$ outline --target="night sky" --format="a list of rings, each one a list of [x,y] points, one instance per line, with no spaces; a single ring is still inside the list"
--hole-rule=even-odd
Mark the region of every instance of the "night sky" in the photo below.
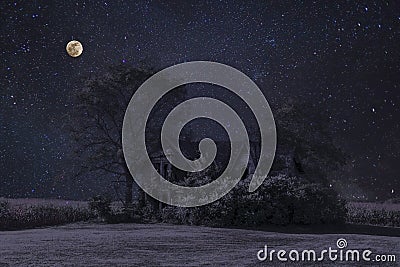
[[[361,4],[354,1],[335,3],[331,1],[299,1],[289,4],[282,1],[255,1],[247,3],[227,1],[83,1],[0,1],[0,42],[1,46],[0,91],[0,197],[44,197],[77,198],[95,193],[96,180],[71,181],[67,174],[71,161],[68,151],[71,141],[63,126],[63,116],[73,109],[69,93],[75,88],[82,87],[81,77],[101,72],[111,65],[128,64],[137,66],[142,59],[159,70],[177,63],[196,60],[210,60],[230,65],[244,72],[258,84],[273,107],[289,98],[305,101],[329,115],[324,119],[338,143],[353,159],[346,173],[350,182],[346,192],[355,198],[364,196],[371,200],[380,200],[400,196],[400,131],[399,127],[400,109],[400,1],[369,1]],[[71,58],[65,51],[66,43],[75,39],[83,43],[84,51],[79,58]]]

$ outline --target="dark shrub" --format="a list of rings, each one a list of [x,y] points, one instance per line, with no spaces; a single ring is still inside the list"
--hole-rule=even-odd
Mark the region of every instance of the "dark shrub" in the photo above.
[[[385,226],[394,227],[400,227],[400,204],[380,203],[362,203],[352,202],[347,204],[348,210],[347,218],[347,222],[352,224],[373,225]]]
[[[13,230],[31,228],[45,226],[59,225],[69,223],[81,221],[86,221],[93,218],[93,214],[85,208],[73,207],[68,206],[64,207],[46,206],[31,206],[14,208],[6,207],[9,205],[0,204],[0,230]]]
[[[323,223],[327,224],[332,223],[344,223],[346,216],[347,209],[346,208],[346,202],[338,198],[336,192],[332,189],[324,187],[318,184],[307,184],[296,189],[293,208],[293,224],[318,224]]]
[[[111,216],[112,211],[111,208],[111,198],[105,196],[97,195],[99,196],[95,196],[90,199],[88,204],[91,211],[95,212],[98,216],[104,219],[105,219]]]
[[[98,218],[99,218],[105,222],[110,224],[121,223],[135,222],[140,220],[133,216],[131,209],[121,208],[114,208],[113,210],[111,206],[112,202],[111,197],[98,195],[90,199],[88,203],[90,210],[96,214]]]
[[[340,223],[344,222],[346,214],[346,203],[339,198],[334,190],[318,184],[314,184],[306,183],[294,177],[288,177],[282,175],[274,177],[270,177],[254,192],[248,193],[248,181],[241,181],[234,189],[221,199],[208,205],[194,208],[186,208],[168,207],[163,210],[161,218],[165,222],[184,224],[196,224],[215,226],[256,226],[272,224],[277,225],[300,224],[319,224]]]
[[[9,214],[10,210],[10,206],[8,202],[6,201],[0,201],[0,217],[7,216],[5,215]]]

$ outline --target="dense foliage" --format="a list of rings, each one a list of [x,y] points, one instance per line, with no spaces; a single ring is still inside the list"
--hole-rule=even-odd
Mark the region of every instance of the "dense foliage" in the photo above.
[[[282,176],[271,177],[256,191],[250,194],[247,190],[248,181],[241,181],[235,189],[219,200],[206,206],[191,208],[168,207],[163,209],[161,213],[162,221],[181,224],[186,224],[220,226],[256,226],[272,224],[277,225],[300,224],[317,224],[340,223],[344,222],[346,214],[346,209],[345,202],[338,198],[334,190],[322,186],[318,184],[304,183],[297,178]]]
[[[89,209],[97,215],[97,216],[102,217],[104,218],[108,216],[112,213],[111,204],[111,198],[99,195],[97,196],[95,196],[89,200]]]
[[[81,221],[87,221],[95,216],[88,209],[79,207],[46,205],[34,206],[14,207],[10,206],[8,202],[2,201],[0,204],[0,230],[14,230],[37,227],[58,225]]]
[[[88,203],[90,211],[99,219],[102,221],[109,223],[135,222],[135,219],[132,213],[125,210],[125,208],[117,207],[112,207],[112,202],[111,198],[107,196],[98,195],[91,198]]]
[[[386,203],[382,204],[376,203],[350,203],[347,205],[348,211],[347,222],[352,224],[369,225],[389,226],[394,227],[400,227],[400,205],[395,203]]]

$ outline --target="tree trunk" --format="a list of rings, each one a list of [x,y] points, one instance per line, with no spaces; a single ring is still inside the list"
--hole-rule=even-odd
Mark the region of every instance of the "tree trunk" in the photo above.
[[[126,182],[125,199],[125,206],[127,207],[131,207],[132,205],[133,186],[133,179],[131,175],[129,174],[127,174],[126,177]]]
[[[146,204],[146,194],[139,186],[138,191],[138,207],[139,209],[143,208]]]
[[[132,201],[133,191],[133,178],[131,175],[127,165],[126,164],[123,153],[122,149],[118,149],[117,156],[119,160],[123,167],[126,181],[125,192],[125,201],[124,205],[125,213],[129,216],[133,216],[133,205]]]

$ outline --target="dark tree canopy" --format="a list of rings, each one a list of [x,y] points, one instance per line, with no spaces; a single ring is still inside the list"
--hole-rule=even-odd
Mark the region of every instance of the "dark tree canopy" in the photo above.
[[[294,167],[297,168],[298,172],[313,182],[325,183],[329,174],[339,169],[346,163],[347,157],[335,142],[327,126],[324,122],[323,117],[328,118],[328,115],[316,110],[308,103],[301,103],[289,99],[288,101],[280,104],[278,108],[274,111],[274,115],[277,128],[277,154],[278,158],[282,154],[287,157],[293,157],[294,163]]]
[[[142,83],[154,73],[150,68],[135,68],[122,65],[112,67],[103,75],[85,79],[83,88],[77,89],[74,93],[75,100],[71,131],[73,137],[76,142],[76,152],[78,157],[82,159],[82,164],[80,172],[96,172],[99,174],[111,173],[117,175],[126,175],[123,171],[124,162],[119,159],[118,154],[122,147],[121,134],[122,125],[125,111],[130,99],[133,94]]]
[[[84,79],[83,87],[73,91],[74,109],[70,118],[71,124],[70,126],[71,134],[75,142],[75,155],[78,160],[79,167],[74,171],[77,175],[94,176],[98,179],[106,182],[105,186],[109,186],[112,180],[116,180],[124,177],[128,188],[125,194],[125,200],[128,204],[132,198],[132,185],[133,181],[124,159],[122,149],[122,128],[125,111],[132,96],[144,81],[154,74],[155,70],[149,67],[134,67],[123,64],[124,65],[113,66],[103,73]],[[185,90],[180,90],[177,94],[167,97],[165,101],[156,105],[156,116],[150,116],[147,127],[157,129],[160,123],[160,118],[159,114],[166,114],[165,110],[170,108],[171,102],[178,102],[177,98],[181,98]],[[156,146],[158,141],[156,131],[146,131],[146,137],[152,145]]]
[[[124,115],[127,106],[133,94],[142,83],[154,73],[153,69],[144,67],[140,68],[136,68],[125,65],[111,66],[105,73],[90,77],[84,79],[83,87],[76,89],[73,93],[74,108],[70,119],[71,123],[70,128],[72,137],[75,142],[74,152],[78,167],[73,171],[77,175],[81,175],[87,177],[95,177],[102,186],[110,187],[113,180],[118,180],[125,177],[126,188],[125,197],[125,203],[131,203],[132,197],[132,188],[133,180],[125,163],[122,151],[122,138],[121,134]]]

